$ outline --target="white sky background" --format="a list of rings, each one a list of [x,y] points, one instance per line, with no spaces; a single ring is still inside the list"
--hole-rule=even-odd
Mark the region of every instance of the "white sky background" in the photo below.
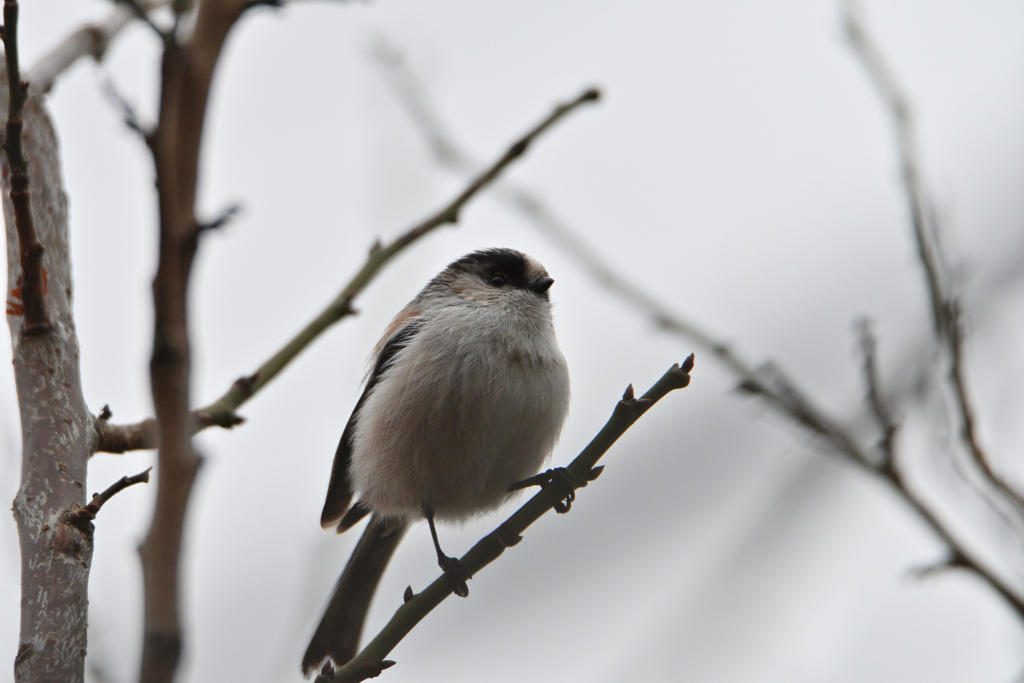
[[[540,140],[508,176],[538,192],[624,274],[755,361],[775,358],[831,412],[853,420],[862,396],[851,320],[873,316],[887,376],[904,369],[931,325],[900,183],[890,121],[843,37],[835,2],[424,2],[381,0],[367,4],[299,3],[282,11],[257,10],[232,32],[216,79],[203,150],[201,216],[241,201],[242,218],[203,240],[192,283],[194,400],[204,404],[261,363],[336,294],[377,237],[391,238],[453,197],[464,181],[440,169],[368,53],[378,35],[402,48],[456,139],[488,161],[560,101],[593,84],[604,89],[603,103],[579,111]],[[906,508],[877,483],[819,453],[813,440],[731,389],[734,381],[700,353],[691,388],[667,397],[607,454],[603,479],[580,493],[570,515],[547,515],[518,546],[472,580],[469,600],[448,599],[392,653],[398,664],[380,680],[401,681],[1010,681],[1024,668],[1024,630],[1010,612],[981,582],[956,573],[916,582],[907,570],[939,559],[939,546]],[[208,431],[197,440],[207,459],[192,501],[185,557],[187,649],[182,681],[299,681],[298,662],[321,608],[357,536],[322,533],[317,522],[336,442],[357,396],[366,356],[387,321],[443,265],[471,249],[506,245],[530,252],[553,273],[558,332],[574,378],[572,414],[553,461],[566,464],[596,432],[629,382],[642,390],[692,350],[598,288],[566,252],[491,197],[475,199],[456,228],[444,228],[400,255],[356,303],[362,313],[331,330],[241,411],[249,421],[234,432]],[[946,229],[943,240],[961,275],[972,336],[969,359],[984,441],[1000,466],[1017,472],[1024,443],[1023,279],[993,290],[992,279],[1024,252],[1024,6],[1017,2],[903,2],[868,3],[867,22],[916,106],[924,170]],[[148,369],[156,234],[151,165],[143,145],[101,93],[100,79],[110,76],[147,122],[154,119],[159,54],[154,36],[137,26],[116,41],[102,68],[83,63],[58,83],[49,100],[65,155],[85,396],[94,413],[108,402],[119,422],[149,416]],[[139,486],[119,495],[99,514],[91,585],[90,676],[95,683],[135,679],[141,634],[141,579],[135,548],[148,526],[154,488]],[[108,4],[70,1],[25,2],[21,42],[26,66],[84,20],[106,16]],[[406,584],[419,590],[438,574],[426,527],[415,527],[384,578],[367,630],[375,633],[397,606]],[[0,653],[17,650],[18,560],[14,520],[5,517],[0,535]],[[11,500],[17,488],[19,431],[12,376],[0,378],[0,499]],[[96,456],[90,467],[90,492],[150,465],[153,453]],[[497,516],[441,532],[446,551],[459,555],[502,519]],[[909,409],[906,444],[916,458],[929,457],[926,418]]]

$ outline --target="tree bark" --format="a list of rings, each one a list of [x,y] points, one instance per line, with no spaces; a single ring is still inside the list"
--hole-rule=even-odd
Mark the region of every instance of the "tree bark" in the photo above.
[[[10,194],[11,171],[5,154],[0,156],[4,219],[6,224],[8,274],[7,307],[22,431],[22,479],[13,507],[19,534],[22,584],[20,638],[14,677],[19,683],[53,681],[76,683],[84,680],[88,597],[87,590],[93,547],[92,534],[68,523],[68,514],[86,503],[86,471],[95,435],[81,389],[78,343],[72,313],[72,283],[66,196],[64,192],[57,139],[41,98],[29,97],[24,110],[24,146],[29,165],[32,210],[39,239],[44,245],[45,297],[53,328],[41,336],[25,336],[19,291],[21,275],[18,238]],[[0,108],[6,114],[8,103],[5,72],[0,77]]]

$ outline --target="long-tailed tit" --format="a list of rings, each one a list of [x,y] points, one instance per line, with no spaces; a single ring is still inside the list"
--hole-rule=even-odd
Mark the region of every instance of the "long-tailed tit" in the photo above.
[[[570,395],[567,365],[555,338],[548,290],[554,281],[535,259],[511,249],[493,249],[467,254],[444,269],[394,318],[374,350],[372,371],[338,445],[320,524],[341,533],[372,512],[371,518],[340,577],[303,660],[303,671],[308,674],[329,657],[339,666],[355,656],[370,601],[387,564],[411,521],[426,518],[441,567],[452,581],[455,592],[465,598],[469,575],[456,559],[441,552],[434,520],[462,521],[502,505],[512,485],[537,473],[554,447],[567,415]]]

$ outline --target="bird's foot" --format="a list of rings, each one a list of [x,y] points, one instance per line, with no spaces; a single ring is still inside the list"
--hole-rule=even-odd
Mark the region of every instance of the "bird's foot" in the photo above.
[[[577,487],[574,477],[567,468],[561,467],[551,469],[518,482],[509,487],[509,492],[523,489],[532,486],[538,486],[545,487],[551,485],[558,498],[553,507],[557,513],[563,514],[569,511],[575,498],[575,491]]]
[[[465,598],[469,593],[468,587],[466,581],[472,578],[471,574],[457,558],[444,555],[439,555],[438,560],[439,565],[451,584],[454,592],[457,596]]]

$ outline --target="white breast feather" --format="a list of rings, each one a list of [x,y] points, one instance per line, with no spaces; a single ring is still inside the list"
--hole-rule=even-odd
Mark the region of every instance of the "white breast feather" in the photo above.
[[[530,306],[526,316],[519,308],[514,316],[502,306],[457,305],[436,312],[404,349],[400,350],[359,411],[353,440],[350,479],[365,505],[378,514],[416,518],[428,504],[440,519],[461,520],[501,505],[509,485],[539,472],[557,441],[570,405],[567,364],[557,345],[548,307]]]

